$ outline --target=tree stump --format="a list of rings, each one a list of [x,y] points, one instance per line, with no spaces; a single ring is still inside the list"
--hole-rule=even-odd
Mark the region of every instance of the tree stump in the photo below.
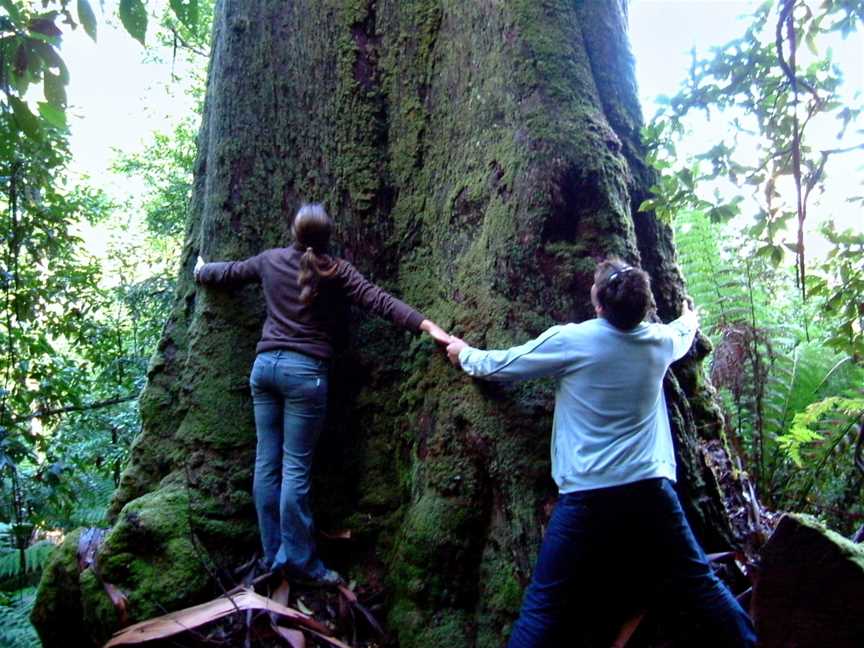
[[[762,648],[860,648],[864,643],[864,549],[825,527],[809,516],[789,514],[783,517],[761,553],[762,562],[753,593],[752,610]]]

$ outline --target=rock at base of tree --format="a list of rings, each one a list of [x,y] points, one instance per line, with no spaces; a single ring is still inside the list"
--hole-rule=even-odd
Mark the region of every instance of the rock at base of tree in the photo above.
[[[814,519],[803,515],[785,515],[762,551],[760,572],[753,593],[752,610],[762,648],[806,648],[841,648],[864,647],[864,549],[825,527]]]

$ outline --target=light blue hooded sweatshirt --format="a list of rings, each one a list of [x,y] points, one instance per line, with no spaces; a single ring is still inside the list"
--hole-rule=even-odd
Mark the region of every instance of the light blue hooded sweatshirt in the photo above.
[[[458,354],[461,366],[468,375],[486,380],[505,381],[553,376],[558,379],[556,394],[551,449],[552,475],[561,493],[609,487],[657,477],[675,480],[675,460],[665,399],[662,387],[663,377],[670,364],[684,355],[692,344],[699,323],[694,312],[689,312],[669,324],[641,323],[629,331],[620,330],[601,317],[580,323],[554,326],[527,343],[505,350],[483,350],[467,347]]]

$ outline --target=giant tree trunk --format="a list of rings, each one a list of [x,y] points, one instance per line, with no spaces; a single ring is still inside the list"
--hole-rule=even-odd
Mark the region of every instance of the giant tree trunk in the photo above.
[[[210,577],[248,558],[258,545],[250,493],[255,431],[247,380],[261,323],[263,299],[255,286],[233,293],[201,289],[193,284],[190,270],[199,251],[208,260],[243,258],[288,241],[290,216],[303,200],[324,201],[338,223],[339,251],[372,278],[476,346],[502,347],[523,341],[553,324],[592,317],[588,294],[596,261],[614,253],[650,271],[661,319],[673,319],[684,292],[668,227],[637,211],[651,181],[637,136],[641,122],[626,31],[626,2],[408,0],[224,0],[217,3],[210,77],[177,300],[151,368],[141,407],[145,425],[114,501],[115,522],[97,555],[100,578],[127,592],[132,621],[194,601],[214,589]],[[380,321],[353,313],[350,349],[334,366],[334,415],[318,454],[316,516],[322,529],[351,528],[353,541],[326,559],[362,582],[380,584],[387,592],[388,625],[401,646],[501,645],[531,571],[554,490],[549,474],[552,387],[543,381],[505,387],[476,383],[449,366],[441,353]],[[699,439],[719,435],[717,411],[699,370],[701,344],[667,378],[667,395],[678,447],[681,492],[692,523],[709,550],[736,542],[714,477],[705,465]],[[46,645],[68,645],[69,625],[55,637],[51,630],[63,616],[85,618],[76,631],[102,637],[116,621],[97,577],[74,573],[67,562],[48,570],[35,616]]]

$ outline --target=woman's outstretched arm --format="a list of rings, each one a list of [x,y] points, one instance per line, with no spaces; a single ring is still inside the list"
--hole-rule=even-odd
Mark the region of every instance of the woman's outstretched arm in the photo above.
[[[415,331],[424,331],[438,343],[447,345],[450,341],[450,336],[434,322],[428,319],[421,313],[404,302],[391,295],[367,279],[349,263],[343,260],[338,262],[338,267],[335,278],[340,282],[343,291],[347,298],[357,305],[404,328]]]
[[[451,336],[434,322],[425,318],[421,323],[420,328],[425,332],[437,343],[443,345],[450,344],[452,340]]]
[[[257,255],[242,261],[217,262],[206,263],[199,254],[193,273],[196,283],[211,285],[219,285],[240,284],[255,281],[260,281],[260,261],[261,255]]]

